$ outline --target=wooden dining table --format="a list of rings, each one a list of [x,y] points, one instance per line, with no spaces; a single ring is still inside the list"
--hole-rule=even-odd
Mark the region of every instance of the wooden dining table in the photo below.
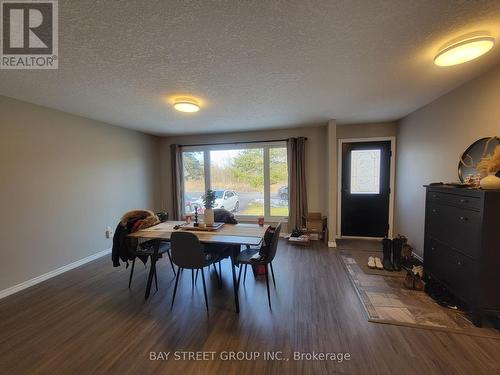
[[[262,242],[268,226],[261,226],[257,224],[242,223],[236,224],[224,224],[221,228],[216,231],[210,231],[191,229],[189,231],[197,236],[201,244],[238,245],[234,247],[239,252],[242,245],[248,248],[252,246],[260,246]],[[186,231],[186,222],[182,221],[169,221],[129,234],[129,238],[153,240],[155,244],[151,258],[151,264],[146,288],[145,299],[149,297],[154,274],[156,269],[155,267],[161,242],[169,242],[171,234],[177,231]],[[235,308],[237,313],[239,313],[239,305],[238,290],[235,267],[236,267],[235,260],[238,254],[232,254],[231,258],[231,265],[233,284]]]

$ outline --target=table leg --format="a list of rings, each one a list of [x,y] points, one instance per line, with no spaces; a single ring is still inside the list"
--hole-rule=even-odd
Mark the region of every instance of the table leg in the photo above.
[[[155,266],[158,256],[160,244],[160,241],[156,241],[154,247],[153,255],[151,257],[150,271],[149,272],[146,290],[145,295],[145,299],[148,299],[150,292],[152,284],[154,274],[155,270]]]
[[[233,281],[234,297],[236,312],[237,313],[239,313],[239,303],[238,290],[236,277],[234,256],[231,256],[231,261],[232,275]]]

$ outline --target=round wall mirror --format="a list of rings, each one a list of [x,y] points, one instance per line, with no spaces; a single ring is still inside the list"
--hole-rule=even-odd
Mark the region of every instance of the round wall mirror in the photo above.
[[[461,182],[464,182],[467,177],[473,175],[479,174],[475,167],[484,155],[490,154],[494,151],[495,147],[500,144],[500,137],[485,137],[487,138],[482,138],[476,141],[467,148],[462,155],[461,159],[458,166],[458,174]]]

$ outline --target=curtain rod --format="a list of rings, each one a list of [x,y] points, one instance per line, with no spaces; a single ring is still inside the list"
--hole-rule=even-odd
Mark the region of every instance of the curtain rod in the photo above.
[[[215,143],[195,144],[182,144],[178,145],[179,147],[183,147],[204,146],[209,146],[222,145],[243,144],[265,143],[277,142],[281,142],[286,141],[290,138],[286,138],[288,139],[276,139],[272,140],[254,141],[243,141],[231,142]],[[308,139],[306,136],[305,140],[307,141]]]

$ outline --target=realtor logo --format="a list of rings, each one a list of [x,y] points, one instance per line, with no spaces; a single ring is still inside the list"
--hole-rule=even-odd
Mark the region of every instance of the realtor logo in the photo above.
[[[2,0],[0,9],[1,33],[0,69],[58,69],[58,5],[57,0],[50,0],[38,1],[30,0],[26,1]]]

